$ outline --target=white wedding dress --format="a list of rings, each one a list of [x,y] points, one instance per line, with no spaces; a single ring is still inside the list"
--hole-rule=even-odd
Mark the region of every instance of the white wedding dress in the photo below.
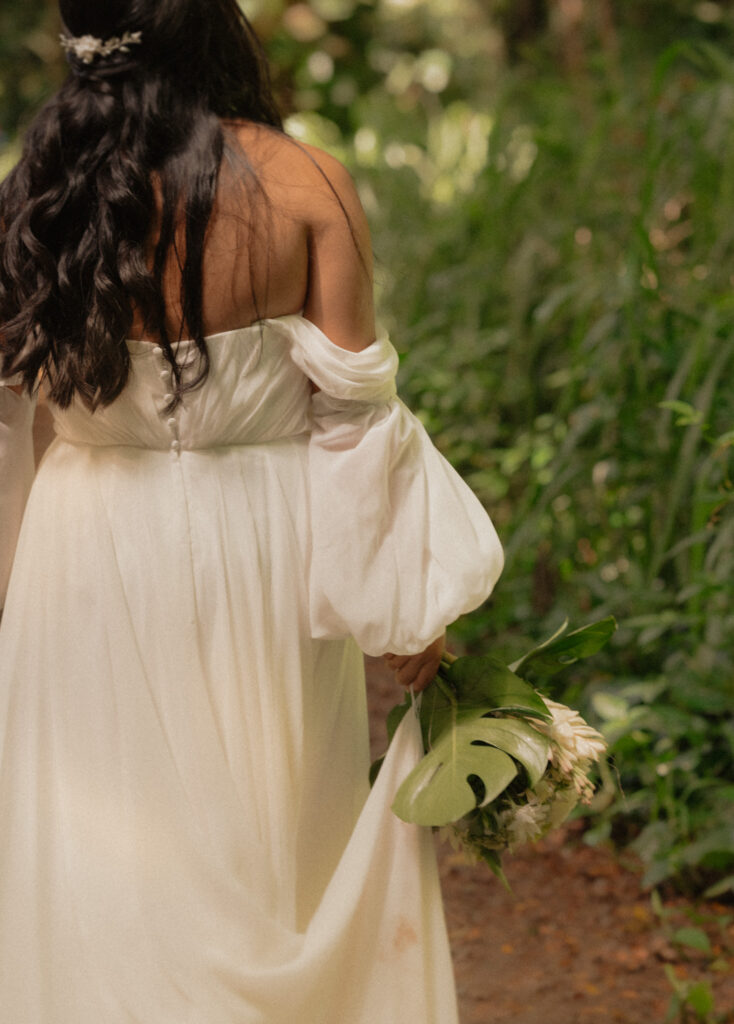
[[[91,414],[80,404],[53,410],[57,436],[35,476],[17,541],[15,525],[27,491],[31,402],[1,386],[0,569],[16,548],[0,632],[0,1022],[6,1024],[455,1024],[456,1002],[430,831],[402,823],[389,810],[396,787],[420,755],[416,721],[406,717],[371,793],[361,651],[415,653],[489,593],[501,569],[501,548],[487,515],[394,393],[396,355],[386,340],[355,354],[339,349],[302,316],[286,316],[209,338],[211,376],[169,416],[170,372],[159,348],[133,341],[130,384],[111,406]],[[178,352],[184,364],[193,352],[185,341]],[[321,389],[312,399],[309,378]]]

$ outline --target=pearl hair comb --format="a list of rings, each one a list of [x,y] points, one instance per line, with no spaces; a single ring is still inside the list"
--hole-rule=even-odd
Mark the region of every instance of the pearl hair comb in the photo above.
[[[104,40],[88,35],[74,37],[61,34],[59,38],[63,49],[69,54],[74,54],[84,65],[89,65],[98,57],[106,58],[116,52],[129,53],[129,46],[141,43],[142,39],[142,31],[125,32],[122,36],[117,36]]]

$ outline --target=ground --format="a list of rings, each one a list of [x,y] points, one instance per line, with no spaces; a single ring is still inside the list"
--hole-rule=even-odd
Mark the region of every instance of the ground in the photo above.
[[[454,960],[462,1024],[664,1024],[672,990],[663,967],[669,963],[682,981],[706,980],[715,995],[716,1015],[703,1018],[675,1016],[674,1021],[734,1024],[734,909],[673,898],[665,900],[665,921],[654,912],[650,894],[641,890],[639,864],[608,849],[586,847],[578,827],[571,826],[536,846],[520,851],[504,865],[513,891],[509,895],[485,866],[467,866],[448,846],[438,846],[449,934]],[[403,695],[380,659],[367,659],[373,756],[385,751],[385,714]],[[701,926],[709,935],[711,951],[699,952],[676,942],[677,928]],[[35,432],[36,450],[39,457],[53,434],[47,408],[39,406]]]
[[[734,1023],[734,909],[672,897],[664,900],[664,920],[654,911],[650,893],[642,891],[640,865],[631,857],[584,844],[579,823],[557,832],[536,847],[526,847],[504,862],[512,893],[508,893],[484,865],[469,866],[445,843],[438,846],[447,918],[459,996],[461,1024],[663,1024],[673,991],[663,968],[669,963],[682,981],[706,980],[714,992],[716,1015],[704,1020]],[[389,671],[378,659],[367,659],[373,754],[385,752],[384,715],[402,696]],[[681,927],[698,927],[708,932],[711,948],[708,953],[684,947],[677,940]]]

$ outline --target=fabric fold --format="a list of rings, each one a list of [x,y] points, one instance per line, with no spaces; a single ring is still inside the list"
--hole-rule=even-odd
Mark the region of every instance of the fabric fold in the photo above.
[[[302,328],[292,332],[294,362],[321,389],[314,397],[309,459],[312,535],[313,544],[310,574],[310,607],[312,635],[318,639],[351,634],[365,653],[376,656],[388,652],[410,654],[420,652],[454,620],[481,604],[490,594],[503,568],[502,548],[490,518],[474,494],[433,445],[422,425],[397,396],[394,381],[398,358],[390,342],[381,338],[357,354],[337,347],[314,325],[301,319]]]

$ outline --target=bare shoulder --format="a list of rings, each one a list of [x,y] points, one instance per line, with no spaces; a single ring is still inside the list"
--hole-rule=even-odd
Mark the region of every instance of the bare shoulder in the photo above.
[[[268,126],[240,122],[235,125],[236,138],[267,190],[277,194],[278,201],[286,201],[292,213],[301,213],[304,219],[317,226],[342,216],[345,210],[354,221],[362,222],[364,218],[356,187],[349,171],[338,159],[318,147],[302,142]]]
[[[304,313],[340,347],[358,350],[374,340],[374,315],[372,301],[372,255],[368,225],[354,182],[348,170],[338,159],[318,148],[291,138],[271,128],[240,123],[235,130],[238,143],[246,154],[274,210],[305,232],[308,255],[308,286]]]
[[[337,158],[323,150],[309,144],[290,139],[287,141],[291,147],[295,147],[302,155],[305,170],[308,163],[312,167],[313,184],[318,186],[319,181],[327,183],[333,188],[340,192],[351,193],[356,197],[356,191],[352,177],[349,171]]]
[[[354,181],[349,171],[337,158],[316,147],[302,143],[295,143],[313,169],[313,198],[318,199],[312,213],[314,217],[324,219],[327,225],[336,217],[343,224],[343,213],[347,214],[353,229],[363,241],[367,237],[367,223]]]

